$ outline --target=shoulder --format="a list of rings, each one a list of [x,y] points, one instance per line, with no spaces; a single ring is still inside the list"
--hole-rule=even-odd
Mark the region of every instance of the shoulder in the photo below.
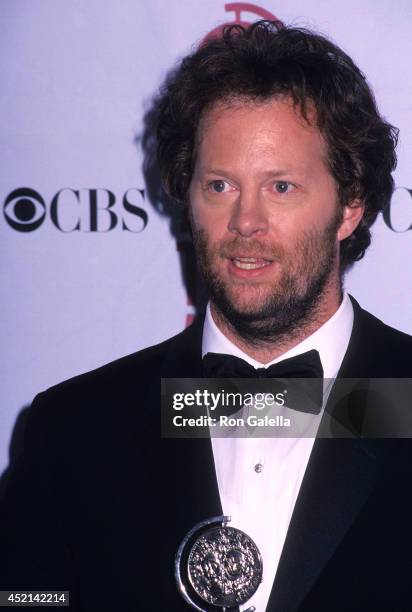
[[[158,344],[148,347],[104,365],[96,369],[72,378],[48,389],[50,393],[65,391],[73,387],[84,387],[89,384],[93,385],[97,383],[107,386],[120,385],[131,381],[136,382],[136,374],[140,372],[140,377],[153,372],[161,373],[171,356],[189,349],[196,339],[199,324],[195,324],[176,335]]]
[[[388,378],[393,377],[412,377],[412,336],[398,330],[386,324],[375,316],[365,310],[351,297],[354,310],[354,324],[351,338],[344,364],[350,367],[351,375],[358,376],[359,371],[366,377]],[[356,369],[352,366],[356,363]]]
[[[372,314],[360,307],[354,299],[352,298],[354,304],[355,314],[359,316],[364,332],[368,334],[371,338],[371,340],[375,337],[377,341],[382,342],[383,341],[394,347],[399,349],[403,348],[411,350],[412,348],[412,336],[388,325]]]
[[[199,321],[175,336],[155,345],[116,360],[94,370],[77,376],[53,386],[36,396],[30,411],[38,420],[63,419],[65,414],[70,414],[71,419],[75,414],[84,421],[90,418],[102,420],[108,414],[115,414],[119,417],[126,412],[149,403],[147,397],[160,394],[160,377],[177,376],[173,370],[173,365],[181,364],[186,360],[193,363],[195,354],[200,353],[202,321]]]

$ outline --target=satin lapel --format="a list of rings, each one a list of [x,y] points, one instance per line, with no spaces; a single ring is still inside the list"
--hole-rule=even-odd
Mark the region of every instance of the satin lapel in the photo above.
[[[332,556],[374,487],[380,472],[379,456],[369,455],[359,441],[347,440],[317,440],[315,444],[305,475],[289,528],[267,611],[295,612]]]
[[[189,608],[178,592],[174,575],[175,557],[178,547],[189,530],[202,520],[221,514],[221,510],[210,439],[177,439],[161,437],[160,417],[161,403],[161,378],[200,378],[202,374],[201,349],[202,331],[202,320],[174,338],[150,350],[144,371],[141,373],[145,396],[145,405],[157,411],[157,418],[149,418],[145,426],[137,460],[141,475],[139,482],[143,482],[144,498],[139,490],[135,496],[135,516],[140,517],[139,529],[144,530],[144,541],[151,542],[148,554],[148,589],[153,591],[153,606],[147,600],[141,609],[172,610],[176,612],[183,612]]]
[[[167,486],[173,490],[173,497],[178,500],[178,505],[185,510],[176,517],[176,527],[179,538],[182,539],[186,532],[197,523],[205,519],[222,514],[211,443],[210,438],[205,439],[181,439],[167,440],[167,446],[172,452],[167,453],[168,471],[171,481]],[[165,378],[202,378],[201,346],[203,325],[203,321],[199,320],[172,344],[162,367],[161,375]]]
[[[351,439],[316,439],[294,510],[266,612],[293,612],[297,610],[335,552],[371,493],[381,473],[381,468],[384,458],[383,447],[374,440],[365,441],[355,437]],[[344,377],[360,377],[368,375],[373,358],[365,349],[369,340],[365,333],[359,306],[354,304],[355,316],[354,327],[348,349],[339,376]],[[326,411],[333,400],[332,392]]]

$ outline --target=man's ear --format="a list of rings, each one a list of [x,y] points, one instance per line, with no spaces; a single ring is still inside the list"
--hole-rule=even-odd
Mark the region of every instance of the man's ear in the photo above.
[[[362,201],[358,200],[354,200],[343,208],[343,212],[342,219],[340,226],[337,233],[338,240],[341,241],[345,239],[351,235],[355,230],[360,222],[363,216],[364,212],[364,205]]]

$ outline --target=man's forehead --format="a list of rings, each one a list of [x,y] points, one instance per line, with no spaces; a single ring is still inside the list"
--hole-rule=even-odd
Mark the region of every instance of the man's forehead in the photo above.
[[[263,110],[272,109],[274,112],[281,106],[289,109],[291,115],[295,118],[298,125],[305,129],[310,129],[318,131],[317,122],[317,115],[315,106],[312,100],[308,99],[305,101],[304,106],[298,101],[294,101],[291,95],[279,94],[266,98],[255,98],[244,96],[234,96],[217,101],[207,106],[202,113],[196,132],[196,146],[198,146],[207,132],[218,123],[223,126],[235,113],[244,113],[245,116],[255,112],[257,114]]]
[[[317,126],[315,105],[309,101],[304,116],[299,104],[294,102],[291,96],[278,96],[262,99],[239,97],[221,100],[208,107],[203,114],[197,131],[195,153],[196,162],[204,162],[219,159],[229,153],[232,157],[236,152],[236,158],[240,158],[250,150],[252,157],[256,155],[263,156],[289,157],[291,162],[295,159],[310,156],[319,154],[326,163],[328,155],[326,141]]]

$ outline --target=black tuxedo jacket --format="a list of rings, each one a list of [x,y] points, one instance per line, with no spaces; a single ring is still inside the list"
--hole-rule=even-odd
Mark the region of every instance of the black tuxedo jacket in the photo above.
[[[173,576],[175,551],[184,535],[200,520],[222,514],[209,439],[160,439],[160,377],[201,377],[201,344],[202,326],[201,321],[174,338],[59,385],[37,396],[29,412],[23,451],[10,471],[7,487],[0,508],[0,590],[70,590],[72,609],[90,612],[183,611],[190,609],[177,592]],[[294,511],[267,610],[271,612],[336,612],[366,610],[412,611],[412,456],[410,440],[364,440],[355,436],[351,439],[318,439],[315,443]],[[388,327],[355,304],[354,331],[339,375],[343,377],[412,377],[412,338]]]

